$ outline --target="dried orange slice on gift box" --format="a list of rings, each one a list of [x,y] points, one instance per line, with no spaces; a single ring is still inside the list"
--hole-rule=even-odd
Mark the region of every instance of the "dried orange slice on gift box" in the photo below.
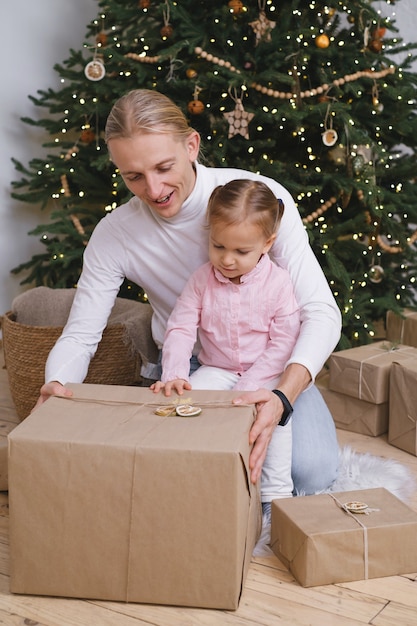
[[[177,415],[183,417],[193,417],[200,414],[202,409],[201,408],[191,404],[184,403],[179,405],[167,405],[158,407],[155,411],[155,414],[159,416],[166,417],[173,415]]]
[[[353,513],[363,513],[368,509],[368,505],[366,503],[359,501],[352,501],[344,504],[344,507],[349,511]]]
[[[201,408],[194,405],[186,404],[181,404],[183,405],[178,405],[176,408],[176,412],[178,416],[185,417],[192,417],[197,415],[201,413]]]
[[[166,406],[161,406],[156,409],[155,412],[156,415],[166,417],[175,414],[175,409],[176,409],[175,405],[170,405]]]

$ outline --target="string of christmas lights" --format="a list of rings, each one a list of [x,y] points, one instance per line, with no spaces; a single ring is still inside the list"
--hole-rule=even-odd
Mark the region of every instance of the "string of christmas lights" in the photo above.
[[[197,84],[199,73],[206,72],[209,81],[215,75],[219,92],[211,91],[211,97],[226,97],[226,91],[236,105],[234,110],[228,111],[226,105],[220,106],[220,112],[229,124],[229,139],[239,135],[248,140],[251,134],[251,139],[248,143],[247,150],[250,155],[254,152],[274,169],[274,161],[279,168],[279,159],[275,160],[273,149],[269,149],[266,140],[270,135],[260,122],[255,128],[255,121],[247,128],[254,114],[244,110],[241,91],[251,90],[249,100],[253,106],[253,112],[257,111],[257,102],[269,99],[278,101],[275,105],[275,109],[285,108],[288,101],[292,109],[302,101],[307,105],[298,111],[302,120],[303,110],[316,103],[308,99],[315,98],[320,102],[328,101],[328,111],[325,118],[315,118],[322,140],[316,148],[313,144],[314,140],[303,123],[299,123],[291,136],[298,141],[294,148],[294,152],[289,152],[288,163],[294,158],[296,168],[308,170],[311,165],[319,165],[327,160],[331,162],[331,167],[336,164],[338,174],[345,175],[347,182],[343,192],[339,182],[327,192],[318,185],[314,192],[315,201],[310,194],[303,192],[293,194],[300,209],[304,212],[303,223],[308,230],[312,241],[316,244],[316,254],[323,255],[325,265],[331,263],[324,258],[330,256],[330,250],[337,259],[337,246],[331,250],[329,233],[334,220],[343,219],[350,216],[347,211],[355,184],[361,181],[364,188],[356,190],[357,200],[353,220],[358,216],[357,226],[343,231],[343,235],[337,236],[336,240],[353,240],[358,244],[357,250],[352,246],[353,254],[357,254],[361,259],[365,258],[365,262],[359,261],[360,269],[352,274],[351,296],[344,297],[344,289],[338,282],[337,272],[330,268],[329,276],[335,275],[337,279],[329,278],[329,284],[342,303],[341,308],[349,316],[349,311],[355,311],[355,319],[360,320],[356,311],[356,292],[362,288],[367,289],[371,283],[379,283],[385,279],[387,285],[392,281],[389,270],[392,266],[401,262],[401,255],[407,247],[417,243],[417,230],[410,236],[411,227],[407,229],[407,244],[403,243],[403,236],[399,234],[400,240],[391,233],[390,222],[394,227],[394,219],[382,222],[375,219],[371,224],[371,213],[375,215],[384,208],[375,195],[376,177],[371,151],[375,141],[384,153],[382,131],[386,112],[375,119],[375,128],[358,140],[358,133],[350,133],[349,124],[356,125],[355,110],[353,105],[351,117],[344,125],[346,141],[339,143],[338,136],[342,131],[342,114],[339,119],[338,109],[331,110],[337,99],[335,93],[349,92],[348,83],[362,82],[358,87],[358,100],[363,94],[361,90],[363,84],[370,83],[369,88],[364,87],[365,94],[363,106],[371,110],[371,116],[383,112],[383,105],[379,101],[378,89],[384,89],[384,103],[394,99],[395,90],[403,75],[402,66],[375,61],[375,67],[372,67],[374,57],[370,56],[369,69],[354,71],[360,65],[343,63],[330,68],[330,61],[327,65],[330,77],[329,81],[313,86],[322,79],[312,79],[313,88],[309,89],[300,84],[304,75],[309,76],[308,69],[303,66],[302,73],[297,66],[281,68],[295,83],[279,90],[274,83],[280,79],[274,78],[279,73],[272,73],[270,82],[265,67],[262,67],[262,77],[257,77],[254,64],[250,62],[239,69],[240,64],[231,51],[230,60],[208,52],[201,46],[191,46],[187,53],[183,47],[180,60],[164,51],[164,47],[149,47],[143,43],[142,53],[130,52],[124,55],[126,59],[149,66],[138,69],[138,77],[143,73],[152,77],[152,86],[158,88],[161,82],[165,80],[166,84],[162,91],[169,93],[169,81],[176,82],[175,70],[187,62],[185,75],[190,81],[192,100],[181,102],[182,107],[187,110],[199,131],[202,125],[202,133],[211,144],[209,149],[218,150],[215,159],[228,161],[228,153],[224,146],[226,142],[216,142],[217,127],[210,133],[206,128],[209,116],[201,116],[200,120],[196,117],[211,107],[209,101],[207,105],[198,97],[203,88]],[[71,210],[75,210],[77,198],[74,196],[74,204],[71,209],[71,189],[68,181],[76,180],[76,166],[80,167],[84,158],[85,146],[95,140],[99,151],[99,138],[101,134],[97,114],[93,131],[89,124],[91,113],[79,134],[74,146],[67,151],[63,150],[61,156],[66,161],[74,161],[68,164],[67,173],[61,176],[61,189],[51,197],[56,198],[61,197],[67,212],[65,218],[70,217],[77,233],[85,235],[83,227],[77,215],[71,214]],[[97,84],[97,94],[101,93],[100,81],[106,82],[114,76],[121,76],[130,84],[135,73],[130,64],[112,71],[111,54],[97,54],[101,49],[109,44],[120,48],[120,33],[113,37],[107,24],[108,38],[104,31],[105,26],[103,18],[98,25],[101,30],[97,35],[93,59],[87,66],[84,77]],[[382,35],[379,22],[374,29],[374,23],[370,21],[363,24],[356,18],[357,27],[364,32],[363,44],[359,41],[357,51],[361,53],[365,50],[377,52],[382,50]],[[255,34],[257,40],[252,43],[255,47],[262,41],[270,41],[271,30],[275,38],[278,32],[274,29],[277,23],[264,19],[265,0],[259,0],[258,4],[260,9],[259,19],[249,23]],[[175,5],[169,0],[162,0],[160,4],[163,8],[163,24],[160,32],[163,43],[173,36],[173,27],[170,23],[170,8]],[[328,34],[321,32],[320,28],[326,29],[330,22],[322,20],[320,12],[319,35],[311,41],[319,48],[325,48],[333,44],[334,38]],[[239,25],[240,8],[244,5],[238,0],[231,0],[233,4],[233,19],[235,24]],[[360,213],[369,214],[369,221],[366,221],[367,234],[353,229],[361,228]],[[402,280],[393,289],[396,299],[401,301],[402,293],[406,287]],[[288,113],[279,120],[279,132],[285,133],[285,125],[290,118]],[[135,3],[146,12],[149,5],[149,0],[140,0]],[[115,197],[117,188],[117,174],[113,173],[112,189]],[[88,109],[90,104],[88,98],[81,97],[78,101]],[[374,49],[375,33],[380,33],[378,44],[380,50]],[[117,206],[115,202],[104,207],[104,211],[110,211]],[[227,41],[231,46],[237,43],[233,33]],[[240,80],[241,86],[234,95],[230,92]],[[263,172],[261,164],[252,160],[253,167]],[[368,318],[363,324],[366,333],[372,336],[372,331],[367,328]],[[134,41],[128,42],[130,50],[132,45],[137,46],[139,38],[135,37]],[[349,18],[350,11],[343,5],[343,9],[347,14],[347,21],[354,23]],[[395,80],[383,81],[387,76],[396,74]],[[140,37],[140,41],[145,42],[146,27],[141,31],[145,35]],[[304,149],[307,153],[308,160],[303,161],[302,153]],[[333,118],[337,121],[337,130],[332,127]],[[337,9],[329,9],[329,15],[333,15]],[[362,322],[354,321],[355,327],[360,327]],[[235,145],[232,138],[231,146],[239,146],[238,139]],[[104,62],[108,63],[108,72],[104,68]],[[265,112],[269,112],[269,105],[265,104]],[[264,153],[258,147],[265,144]],[[386,163],[386,168],[390,167],[389,156]],[[244,159],[245,147],[242,147],[242,158]],[[310,9],[315,5],[315,1],[311,0]],[[159,54],[147,54],[158,50]],[[163,76],[169,66],[169,74]],[[201,70],[195,65],[198,60]],[[109,82],[109,93],[113,88]],[[369,149],[361,152],[357,148]],[[388,47],[389,43],[384,43],[384,48]],[[256,132],[256,140],[251,141]],[[374,208],[367,211],[368,205]],[[225,50],[223,57],[229,55]],[[250,50],[247,57],[252,58]],[[220,87],[221,79],[225,84]],[[78,94],[74,94],[73,98],[78,98]],[[322,235],[326,236],[323,244]],[[370,190],[364,189],[367,184]],[[179,26],[175,23],[175,31]],[[384,252],[386,260],[384,268]],[[241,53],[238,58],[244,58]],[[368,173],[372,169],[373,175]],[[345,190],[349,186],[350,191]]]
[[[396,72],[394,65],[379,71],[371,70],[358,71],[335,79],[330,83],[325,83],[309,90],[301,91],[299,95],[302,99],[312,97],[326,93],[333,86],[342,86],[346,83],[354,81],[360,78],[370,78],[374,80],[378,80]],[[234,73],[241,74],[240,70],[228,61],[205,51],[201,47],[197,47],[193,50],[197,55],[214,64],[224,67]],[[256,82],[252,82],[250,86],[256,90],[268,96],[279,99],[291,99],[295,96],[294,92],[285,92],[266,87]],[[332,206],[337,202],[337,197],[333,196],[324,202],[314,211],[303,219],[304,224],[312,223],[316,219],[321,216]],[[124,56],[140,63],[153,64],[160,62],[163,58],[161,55],[149,56],[143,53],[141,54],[130,52]],[[376,239],[380,248],[386,252],[392,253],[403,252],[399,246],[391,246],[385,243],[379,235]],[[417,230],[408,241],[411,246],[417,239]],[[67,153],[73,155],[76,146]],[[64,183],[62,188],[66,189]],[[65,158],[69,158],[67,154]]]

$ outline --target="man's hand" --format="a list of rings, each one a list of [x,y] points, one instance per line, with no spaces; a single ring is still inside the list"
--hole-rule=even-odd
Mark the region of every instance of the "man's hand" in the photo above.
[[[255,404],[257,412],[256,419],[250,432],[249,442],[253,447],[249,461],[251,473],[251,480],[254,484],[261,475],[262,468],[270,439],[275,428],[280,421],[284,410],[283,404],[277,395],[266,389],[258,389],[257,391],[245,393],[233,400],[233,404]],[[296,363],[291,363],[286,369],[280,378],[277,386],[286,396],[293,405],[298,396],[311,382],[311,374],[303,365]]]
[[[279,398],[269,390],[265,389],[258,389],[257,391],[245,393],[233,400],[233,404],[255,404],[257,412],[256,419],[249,433],[249,442],[253,447],[250,455],[249,464],[251,472],[251,482],[255,484],[260,477],[268,446],[274,431],[282,416],[284,408]]]
[[[49,397],[54,396],[58,396],[71,397],[74,393],[68,389],[60,383],[56,381],[52,381],[43,385],[40,391],[40,395],[32,411],[33,411],[45,402]]]
[[[173,379],[175,380],[168,381],[164,383],[160,381],[153,383],[150,387],[154,393],[158,393],[159,391],[164,390],[165,396],[170,397],[173,390],[179,395],[183,395],[184,390],[191,390],[192,388],[191,384],[187,381],[183,379]]]

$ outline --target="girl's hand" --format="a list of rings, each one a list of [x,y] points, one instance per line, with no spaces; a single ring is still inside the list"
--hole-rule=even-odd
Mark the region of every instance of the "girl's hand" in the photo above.
[[[153,383],[150,388],[156,393],[157,393],[163,389],[166,397],[171,396],[171,392],[174,391],[179,395],[183,395],[184,390],[191,390],[192,388],[191,384],[187,380],[181,379],[173,379],[175,380],[168,381],[164,383],[160,381]]]
[[[155,393],[158,393],[164,388],[165,384],[161,381],[156,381],[156,382],[150,385],[150,389]]]

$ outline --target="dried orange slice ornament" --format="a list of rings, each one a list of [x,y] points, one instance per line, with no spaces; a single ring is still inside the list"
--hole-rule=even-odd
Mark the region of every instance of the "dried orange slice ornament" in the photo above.
[[[158,407],[155,411],[155,414],[159,416],[166,417],[175,414],[175,409],[176,409],[175,405],[165,405],[167,406],[162,406]]]
[[[358,501],[352,501],[344,504],[345,508],[349,511],[353,513],[363,513],[368,509],[368,505],[366,503]]]
[[[176,407],[176,412],[178,416],[185,417],[193,417],[200,414],[202,409],[201,408],[194,405],[188,404],[181,404]]]

